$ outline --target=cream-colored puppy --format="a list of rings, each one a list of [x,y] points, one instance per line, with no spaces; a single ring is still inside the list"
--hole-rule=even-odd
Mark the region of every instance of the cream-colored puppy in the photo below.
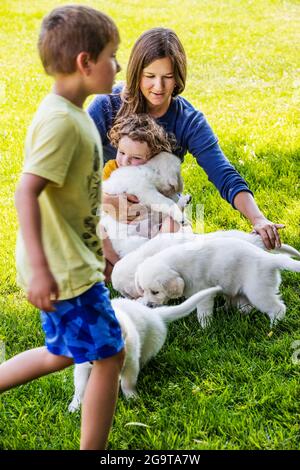
[[[189,299],[181,304],[170,307],[165,307],[157,308],[153,310],[135,301],[127,299],[113,299],[112,304],[121,327],[123,336],[125,341],[125,349],[126,353],[125,360],[121,375],[121,388],[125,396],[129,398],[137,396],[136,385],[140,368],[159,352],[165,342],[167,334],[167,324],[178,319],[186,316],[195,309],[196,305],[205,300],[207,296],[215,295],[222,290],[219,286],[197,293]],[[72,402],[69,406],[69,411],[73,412],[78,409],[82,400],[87,382],[92,366],[89,362],[75,365],[74,376],[75,391]]]
[[[300,262],[281,254],[270,254],[251,244],[242,240],[231,238],[223,238],[190,242],[182,245],[178,251],[178,247],[171,247],[146,260],[138,266],[136,274],[136,288],[145,303],[151,306],[165,304],[168,300],[183,296],[187,298],[197,291],[213,286],[220,285],[224,294],[231,298],[245,298],[248,303],[269,316],[271,323],[284,317],[286,309],[285,305],[278,294],[279,286],[281,281],[280,270],[287,269],[296,272],[300,272]],[[205,327],[213,312],[214,295],[204,301],[197,308],[197,314],[200,324]]]
[[[114,171],[107,180],[103,181],[102,187],[104,192],[110,194],[119,194],[126,193],[134,195],[139,199],[139,203],[149,209],[149,217],[141,221],[137,224],[127,224],[121,223],[105,211],[102,212],[101,220],[101,224],[105,229],[112,243],[114,249],[118,254],[121,257],[140,246],[159,232],[160,212],[164,217],[169,216],[180,224],[188,227],[187,221],[184,216],[183,211],[184,207],[189,201],[190,197],[183,196],[178,200],[177,193],[181,192],[183,188],[183,183],[180,171],[180,167],[181,163],[179,158],[171,153],[162,152],[148,160],[144,165],[134,166],[127,166],[121,167]]]
[[[138,265],[142,263],[145,259],[149,258],[158,253],[162,252],[163,250],[172,246],[177,246],[195,240],[205,240],[231,238],[237,238],[248,242],[262,249],[266,249],[260,236],[256,234],[251,234],[236,230],[230,230],[228,231],[221,231],[204,234],[182,233],[166,233],[158,235],[130,253],[116,263],[113,270],[111,279],[114,289],[118,291],[123,295],[130,298],[139,298],[140,296],[135,285],[135,275]],[[300,253],[295,249],[288,245],[282,244],[280,248],[271,251],[275,253],[283,253],[300,258]],[[181,248],[177,247],[178,251]]]

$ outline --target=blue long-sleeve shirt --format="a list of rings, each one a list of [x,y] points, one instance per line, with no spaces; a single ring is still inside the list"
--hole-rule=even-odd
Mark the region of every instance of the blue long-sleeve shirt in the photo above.
[[[183,161],[184,155],[188,152],[195,157],[199,165],[203,168],[207,175],[209,180],[214,184],[219,191],[222,197],[225,199],[234,207],[233,203],[235,196],[243,190],[252,194],[245,181],[227,159],[218,144],[218,140],[205,118],[202,112],[197,110],[185,99],[181,96],[173,98],[167,112],[161,117],[155,120],[169,133],[175,135],[177,143],[177,147],[174,153]],[[120,93],[124,84],[118,84],[113,89],[113,93],[108,95],[97,95],[88,108],[88,112],[96,124],[102,140],[104,157],[105,162],[116,157],[116,149],[110,145],[107,134],[111,127],[114,119],[121,105],[121,100]]]

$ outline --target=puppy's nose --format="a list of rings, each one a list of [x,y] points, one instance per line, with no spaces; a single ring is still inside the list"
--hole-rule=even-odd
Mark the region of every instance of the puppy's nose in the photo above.
[[[152,302],[148,302],[147,305],[147,307],[154,308],[158,306],[156,304]]]

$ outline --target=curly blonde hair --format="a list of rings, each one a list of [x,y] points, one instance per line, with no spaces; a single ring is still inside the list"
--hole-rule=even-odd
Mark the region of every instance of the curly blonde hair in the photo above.
[[[123,117],[119,117],[109,132],[108,135],[112,145],[117,148],[122,137],[126,136],[135,141],[141,142],[145,142],[148,144],[152,157],[163,151],[171,153],[176,144],[175,137],[167,134],[166,132],[153,118],[146,114],[132,114],[131,116]]]

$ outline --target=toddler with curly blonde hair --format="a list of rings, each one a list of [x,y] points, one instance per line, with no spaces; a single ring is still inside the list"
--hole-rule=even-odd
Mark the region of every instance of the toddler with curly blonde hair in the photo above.
[[[155,156],[162,152],[172,153],[176,143],[175,138],[167,133],[152,117],[146,114],[133,114],[130,116],[126,116],[118,118],[108,134],[112,145],[117,149],[116,159],[110,160],[106,163],[103,169],[102,178],[104,180],[108,179],[114,170],[126,166],[136,166],[143,165]],[[119,259],[106,235],[103,231],[103,227],[101,227],[101,231],[103,239],[104,250],[107,266],[107,276],[106,280],[109,280],[111,271],[114,264]],[[169,217],[166,217],[160,227],[160,232],[177,232],[180,228],[179,224]],[[134,202],[139,202],[134,200],[135,196],[128,195],[128,200]]]
[[[136,166],[145,164],[151,158],[163,151],[172,153],[175,141],[174,137],[167,134],[165,130],[152,118],[146,114],[134,114],[130,116],[119,118],[115,123],[108,134],[112,145],[117,148],[117,152],[116,159],[107,161],[103,169],[103,179],[107,179],[113,171],[122,166]]]

